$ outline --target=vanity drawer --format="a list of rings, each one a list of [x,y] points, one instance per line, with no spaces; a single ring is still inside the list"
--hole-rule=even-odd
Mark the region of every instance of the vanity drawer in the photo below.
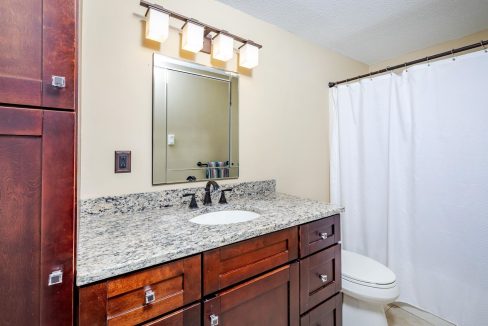
[[[336,215],[329,217],[300,226],[300,257],[305,257],[328,247],[340,241],[340,215]]]
[[[203,255],[204,265],[204,295],[213,293],[239,282],[250,278],[284,264],[298,257],[298,231],[296,227],[261,236],[234,244],[215,249],[204,253]]]
[[[342,293],[337,294],[337,295],[313,309],[305,315],[301,317],[300,326],[342,326]]]
[[[196,326],[201,325],[201,304],[199,303],[183,309],[179,310],[175,312],[162,317],[148,323],[143,324],[143,326]]]
[[[201,295],[201,255],[196,255],[146,270],[119,277],[100,283],[80,288],[79,293],[80,298],[79,309],[79,325],[135,325],[152,319],[200,299]]]
[[[300,261],[300,311],[302,314],[337,293],[341,290],[341,246],[338,244],[315,254]]]

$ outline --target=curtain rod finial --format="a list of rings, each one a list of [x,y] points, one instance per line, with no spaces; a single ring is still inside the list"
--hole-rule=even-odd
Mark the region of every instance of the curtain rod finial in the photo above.
[[[329,82],[328,84],[329,88],[331,88],[335,86],[337,84],[334,82]]]

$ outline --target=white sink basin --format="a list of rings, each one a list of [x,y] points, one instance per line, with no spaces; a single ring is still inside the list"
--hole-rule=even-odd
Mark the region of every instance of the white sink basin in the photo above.
[[[250,221],[260,216],[258,213],[248,211],[234,210],[224,210],[210,213],[202,214],[191,219],[189,221],[197,224],[210,225],[220,225],[231,224]]]

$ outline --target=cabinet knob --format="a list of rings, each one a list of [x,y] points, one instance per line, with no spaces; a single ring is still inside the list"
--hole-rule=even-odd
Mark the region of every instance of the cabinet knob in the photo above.
[[[324,233],[320,233],[321,240],[322,239],[324,240],[327,239],[328,235],[325,231]]]
[[[145,291],[145,304],[149,304],[155,301],[155,295],[154,291],[149,289]]]
[[[217,315],[213,314],[211,315],[210,316],[210,325],[213,326],[217,326],[219,323],[219,317]]]
[[[319,276],[322,282],[323,283],[327,282],[328,278],[329,277],[325,274],[320,274]]]
[[[66,81],[65,77],[61,76],[54,76],[53,74],[52,78],[52,82],[51,85],[58,88],[65,88],[66,86]]]
[[[61,284],[63,280],[63,271],[61,270],[56,270],[49,274],[48,282],[48,286],[56,285],[57,284]]]

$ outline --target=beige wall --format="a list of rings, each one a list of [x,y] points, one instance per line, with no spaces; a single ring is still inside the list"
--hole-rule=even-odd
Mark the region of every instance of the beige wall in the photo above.
[[[277,179],[278,191],[327,201],[329,197],[328,110],[328,82],[367,72],[367,66],[330,51],[319,48],[283,30],[212,0],[167,0],[162,3],[170,9],[261,43],[265,46],[260,52],[260,65],[250,74],[241,75],[240,83],[240,180]],[[152,57],[155,47],[143,40],[143,24],[137,14],[144,14],[145,10],[139,6],[137,0],[84,0],[82,4],[81,117],[80,197],[84,199],[98,196],[150,191],[179,186],[151,186],[151,133]],[[114,174],[114,150],[132,150],[132,174]],[[173,30],[169,40],[155,50],[172,57],[180,57],[178,33]],[[207,65],[213,64],[207,54],[198,54],[194,60]],[[230,62],[225,69],[235,70],[236,62]]]
[[[435,54],[447,51],[464,46],[475,43],[488,40],[488,30],[487,30],[458,39],[443,43],[424,49],[405,54],[396,58],[392,59],[370,66],[370,71],[374,71],[385,68],[385,67],[397,65],[406,62],[425,57]]]

